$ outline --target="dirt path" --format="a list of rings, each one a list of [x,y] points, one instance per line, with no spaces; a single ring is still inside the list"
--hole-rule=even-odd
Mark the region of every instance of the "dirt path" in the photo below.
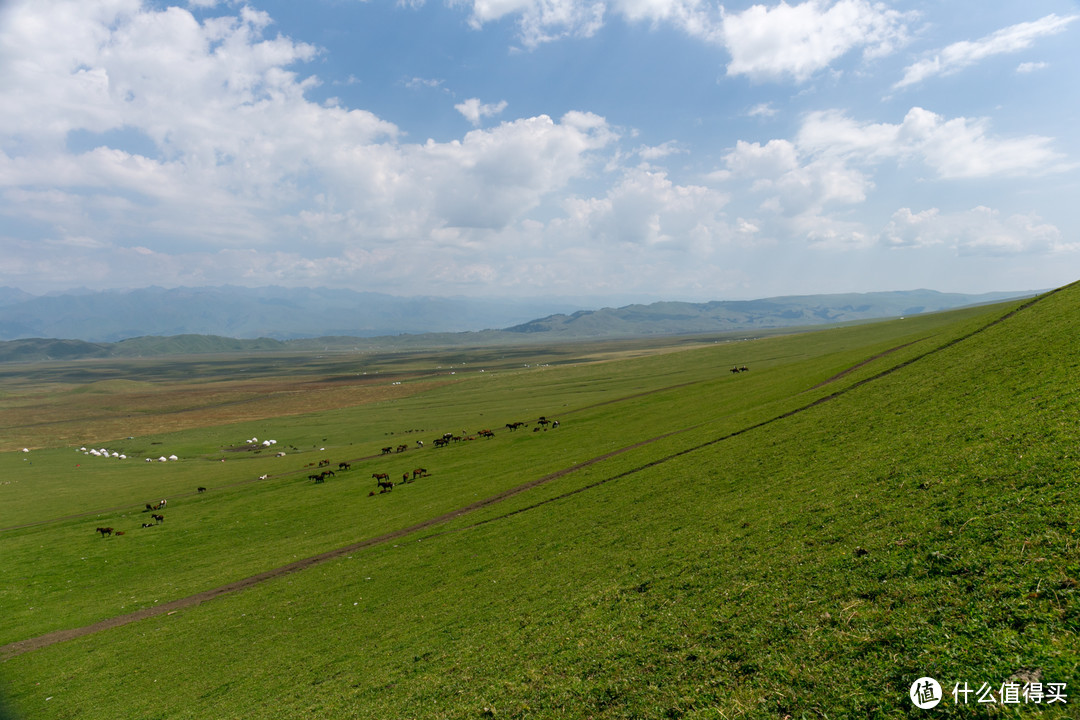
[[[841,379],[861,367],[892,353],[928,338],[920,338],[920,339],[891,348],[875,355],[855,365],[850,367],[831,377],[813,386],[811,389],[816,389]]]
[[[164,614],[169,614],[198,605],[213,598],[247,589],[263,582],[294,573],[365,548],[395,540],[433,526],[445,523],[480,509],[503,501],[528,490],[618,455],[685,431],[685,429],[671,432],[612,451],[480,500],[458,509],[407,527],[293,562],[213,589],[134,612],[106,619],[86,626],[55,631],[44,635],[0,646],[0,659],[4,660],[57,643],[70,640]],[[469,527],[474,527],[487,521],[482,521]]]
[[[507,490],[458,509],[401,529],[316,555],[193,595],[127,614],[103,620],[87,626],[62,630],[0,646],[0,659],[4,660],[58,643],[161,615],[171,614],[183,609],[193,607],[211,599],[243,590],[267,581],[297,572],[365,548],[385,543],[458,518],[485,507],[491,506],[531,489],[610,458],[700,426],[696,425],[660,435],[604,454]],[[1037,297],[979,328],[844,388],[792,410],[713,439],[665,456],[601,480],[496,517],[479,521],[456,531],[466,530],[525,512],[637,473],[803,412],[844,395],[858,388],[962,342],[1000,323],[1058,290]],[[905,346],[899,346],[855,366],[838,377],[874,359]],[[452,530],[427,535],[433,537]]]

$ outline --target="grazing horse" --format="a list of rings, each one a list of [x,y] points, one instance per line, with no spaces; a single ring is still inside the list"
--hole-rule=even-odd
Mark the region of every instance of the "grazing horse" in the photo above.
[[[95,531],[101,533],[103,539],[107,535],[113,535],[113,527],[98,527]]]
[[[348,470],[352,467],[351,466],[348,462],[340,462],[339,465],[339,470]]]
[[[206,491],[208,489],[205,487],[201,487],[201,486],[197,488],[197,492],[200,493],[202,493]],[[265,478],[261,478],[259,479],[263,479]]]
[[[423,477],[427,475],[427,470],[423,468],[417,468],[412,471],[412,476],[414,479],[418,477]]]
[[[151,511],[155,509],[150,503],[146,503],[144,512],[148,512]]]
[[[378,481],[378,487],[381,489],[380,492],[386,492],[391,491],[393,487],[393,483],[387,479]]]
[[[410,482],[409,472],[404,472],[402,478],[402,482],[403,484],[409,482]]]
[[[408,448],[407,444],[402,444],[397,446],[396,451],[398,453],[405,452]]]
[[[323,459],[318,462],[318,467],[321,467],[329,465],[331,461],[328,459]]]
[[[152,514],[152,516],[151,516],[155,521],[155,523],[159,524],[165,520],[164,516],[159,514]]]

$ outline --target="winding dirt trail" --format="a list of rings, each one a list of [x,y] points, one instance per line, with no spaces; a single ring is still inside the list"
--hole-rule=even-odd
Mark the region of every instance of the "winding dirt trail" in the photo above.
[[[52,645],[157,616],[173,613],[186,608],[336,559],[353,552],[401,538],[450,521],[480,509],[494,505],[534,488],[613,457],[701,426],[695,425],[673,431],[612,451],[488,497],[458,509],[398,530],[299,560],[219,587],[152,607],[100,621],[86,626],[61,630],[0,646],[0,660],[5,661],[16,656]],[[1000,323],[1060,290],[1058,289],[1036,297],[998,318],[962,336],[950,340],[923,353],[792,410],[713,439],[684,449],[590,484],[495,517],[485,519],[464,527],[430,534],[426,537],[467,530],[503,519],[558,501],[656,466],[814,408],[962,342]],[[906,346],[902,345],[868,359],[818,386],[839,378],[870,361]]]

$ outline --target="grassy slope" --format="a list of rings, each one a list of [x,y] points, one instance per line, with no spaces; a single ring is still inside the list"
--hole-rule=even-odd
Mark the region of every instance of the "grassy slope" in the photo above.
[[[719,440],[926,352],[987,321],[971,311],[951,327],[847,330],[750,344],[623,363],[502,378],[469,401],[450,387],[378,408],[368,432],[394,418],[466,422],[528,406],[531,415],[568,413],[559,435],[501,434],[492,444],[448,449],[439,459],[446,482],[404,487],[371,515],[369,498],[349,500],[344,482],[333,488],[342,517],[326,517],[332,505],[311,500],[313,488],[283,481],[237,488],[232,502],[198,498],[183,506],[193,522],[134,554],[111,542],[85,543],[86,522],[6,533],[5,557],[29,557],[34,543],[94,549],[99,565],[73,576],[96,596],[137,586],[162,595],[220,577],[221,556],[231,557],[225,572],[242,575],[295,549],[301,554],[355,535],[361,520],[397,525],[521,480],[672,430],[686,431],[579,471],[537,490],[453,523],[460,528],[482,519],[495,520],[460,532],[409,537],[210,604],[11,659],[1,669],[18,703],[36,717],[484,717],[663,717],[904,716],[909,683],[925,673],[951,683],[998,684],[1021,667],[1040,667],[1045,682],[1074,682],[1077,675],[1077,408],[1075,342],[1068,331],[1077,291],[1070,288],[970,338],[804,412]],[[808,388],[859,360],[920,337],[928,338],[878,359],[830,386]],[[283,508],[311,522],[318,542],[306,542],[300,530],[280,543]],[[82,588],[68,596],[88,617],[117,612],[115,602],[87,602]],[[605,479],[603,485],[500,519],[505,512]],[[724,365],[751,356],[752,374],[728,378]],[[75,561],[62,560],[41,582],[51,586]],[[633,391],[697,381],[695,385],[634,397]],[[185,558],[155,571],[152,561],[167,552]],[[4,604],[25,618],[24,599],[8,597]],[[104,570],[104,560],[119,560],[128,570]],[[242,534],[226,532],[240,518],[248,524]]]

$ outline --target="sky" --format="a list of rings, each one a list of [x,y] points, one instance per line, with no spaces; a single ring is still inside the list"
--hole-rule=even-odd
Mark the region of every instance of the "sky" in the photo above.
[[[163,286],[327,287],[410,295],[708,301],[799,294],[928,289],[970,293],[1054,288],[1080,278],[1080,5],[1074,0],[1031,0],[1021,3],[837,0],[753,3],[700,0],[283,0],[155,2],[148,0],[0,0],[0,284],[33,293]]]

